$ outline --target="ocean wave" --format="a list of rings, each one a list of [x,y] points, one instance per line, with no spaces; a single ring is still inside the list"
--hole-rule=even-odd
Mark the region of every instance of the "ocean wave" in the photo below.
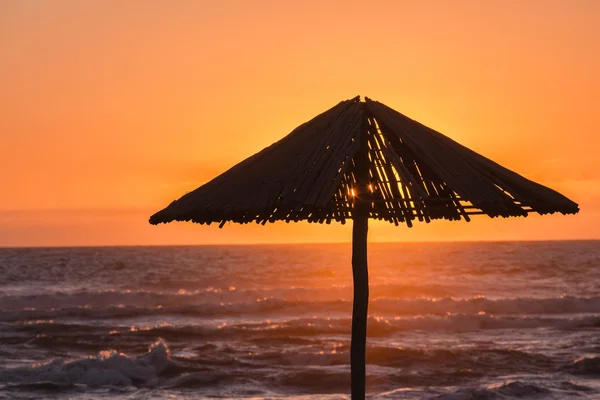
[[[451,385],[453,381],[478,378],[485,376],[512,373],[517,369],[532,371],[546,371],[554,368],[554,360],[544,355],[502,348],[494,349],[436,349],[428,350],[412,348],[403,348],[384,346],[367,346],[366,359],[368,365],[389,368],[396,384],[418,384],[417,380],[424,379],[428,385],[433,381]],[[260,365],[276,365],[280,367],[336,367],[345,368],[349,362],[349,345],[338,346],[329,344],[318,347],[305,348],[299,351],[289,350],[283,352],[274,350],[270,351],[259,351],[246,356],[240,353],[246,361]],[[417,371],[419,376],[414,376]]]
[[[204,341],[187,355],[172,354],[166,340],[159,339],[143,354],[135,356],[113,350],[101,350],[94,356],[80,358],[70,361],[61,358],[32,366],[0,370],[0,386],[3,390],[57,392],[68,391],[82,385],[88,388],[194,389],[206,396],[235,397],[279,396],[286,393],[301,394],[321,393],[326,394],[347,392],[349,385],[349,343],[314,341],[301,347],[287,346],[285,351],[266,351],[251,347],[232,348],[227,341],[217,344]],[[371,345],[367,349],[367,385],[371,390],[379,393],[403,387],[434,387],[443,388],[466,384],[478,379],[513,375],[523,371],[555,374],[557,362],[544,355],[500,348],[432,349],[405,348]],[[502,385],[466,389],[436,397],[440,400],[535,397],[558,391],[565,393],[590,393],[594,389],[566,382],[547,387],[516,381]],[[577,360],[574,365],[589,372],[597,372],[597,362]],[[155,329],[154,334],[167,332],[163,326],[161,331]],[[130,354],[142,353],[132,349]]]
[[[271,316],[290,315],[302,316],[343,314],[351,312],[353,302],[344,300],[322,301],[289,300],[267,297],[254,298],[250,301],[238,302],[201,302],[207,299],[204,294],[200,295],[152,294],[148,292],[138,293],[111,292],[107,295],[95,294],[86,299],[79,297],[69,302],[71,295],[61,295],[61,303],[57,304],[43,296],[35,297],[35,301],[29,301],[31,296],[25,296],[28,300],[23,303],[23,299],[12,296],[5,296],[0,302],[0,321],[12,322],[25,319],[88,318],[95,319],[126,318],[150,315],[178,315],[208,318],[217,318],[231,316],[263,316],[267,318]],[[451,314],[478,314],[483,313],[493,315],[588,314],[600,313],[600,296],[586,298],[582,297],[563,296],[555,298],[537,299],[532,298],[492,299],[481,297],[466,299],[443,298],[437,299],[403,299],[381,298],[372,300],[369,305],[371,315],[392,316],[444,315]],[[35,304],[39,307],[24,307]]]
[[[101,351],[98,355],[69,362],[62,359],[58,359],[45,363],[25,368],[16,368],[0,372],[0,382],[18,387],[46,385],[65,387],[77,384],[85,385],[90,387],[121,386],[152,387],[157,385],[158,375],[166,369],[171,361],[170,350],[164,341],[159,340],[150,347],[146,355],[133,358],[113,350]]]
[[[597,356],[593,357],[582,357],[572,362],[572,364],[565,366],[565,370],[570,373],[576,375],[580,375],[594,377],[600,377],[600,357]]]
[[[183,344],[193,353],[189,357],[194,363],[195,367],[202,365],[219,365],[240,368],[251,366],[265,366],[272,365],[293,367],[312,366],[347,366],[349,359],[349,342],[324,339],[316,337],[312,340],[303,339],[300,343],[296,340],[288,340],[289,336],[279,336],[279,332],[270,332],[266,335],[239,337],[237,342],[229,341],[227,345],[220,341],[233,334],[221,335],[191,327],[179,329],[165,326],[152,329],[126,332],[121,335],[111,336],[116,340],[110,341],[101,336],[68,337],[44,336],[35,338],[27,344],[39,347],[48,347],[56,350],[64,347],[69,350],[82,352],[97,351],[108,342],[122,351],[138,351],[143,344],[160,337],[179,346]],[[415,348],[404,348],[391,346],[369,345],[367,349],[367,362],[371,365],[401,369],[416,367],[449,368],[448,373],[454,373],[458,370],[465,376],[476,376],[484,372],[510,372],[515,366],[526,367],[532,370],[548,368],[554,361],[545,355],[503,348],[441,349],[426,350]]]
[[[539,398],[550,394],[552,391],[544,387],[519,381],[515,381],[490,388],[477,389],[471,388],[463,389],[451,394],[446,394],[435,397],[436,400],[483,400],[521,398]]]
[[[503,329],[531,329],[544,327],[559,329],[573,329],[591,327],[596,327],[600,325],[600,316],[593,316],[577,318],[516,317],[496,317],[484,314],[478,315],[453,314],[444,316],[427,316],[386,319],[377,317],[370,317],[368,323],[368,337],[386,337],[401,332],[411,331],[462,332]],[[216,328],[188,326],[180,327],[167,326],[155,328],[167,334],[172,330],[178,332],[190,330],[196,334],[220,337],[277,336],[281,335],[311,337],[322,335],[346,335],[350,332],[351,322],[350,318],[298,318],[289,320],[240,323],[228,325],[222,325]]]
[[[236,341],[281,340],[292,337],[298,340],[309,340],[326,336],[337,336],[346,337],[350,334],[351,322],[350,318],[295,318],[291,319],[251,322],[223,323],[219,325],[193,324],[176,324],[165,322],[154,325],[115,326],[110,324],[103,327],[92,324],[79,324],[56,321],[33,321],[32,323],[4,325],[2,331],[3,339],[15,343],[25,342],[42,345],[56,346],[64,341],[68,346],[69,340],[74,346],[78,343],[91,344],[123,341],[128,339],[162,337],[169,341],[228,340]],[[476,315],[455,314],[451,315],[396,318],[390,319],[371,317],[368,322],[368,338],[389,338],[404,332],[456,333],[486,331],[508,329],[514,330],[544,328],[562,330],[594,329],[600,325],[600,316],[592,316],[573,318],[528,317],[498,317],[487,315]]]
[[[539,381],[531,382],[517,380],[510,382],[497,383],[486,387],[466,388],[460,389],[452,393],[448,393],[432,397],[428,397],[432,400],[492,400],[521,398],[532,399],[560,399],[583,398],[597,398],[598,390],[588,386],[574,383],[570,381],[562,381],[554,379],[544,381],[543,386]]]

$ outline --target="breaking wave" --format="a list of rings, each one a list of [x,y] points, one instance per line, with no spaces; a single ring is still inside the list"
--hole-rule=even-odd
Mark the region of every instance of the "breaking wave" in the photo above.
[[[111,350],[101,351],[96,356],[70,361],[59,359],[25,368],[16,368],[0,372],[0,382],[16,387],[25,387],[33,385],[47,385],[65,387],[81,384],[94,388],[108,386],[155,386],[158,382],[158,377],[171,363],[169,348],[164,341],[159,340],[150,347],[147,354],[139,357],[132,358],[122,353]]]

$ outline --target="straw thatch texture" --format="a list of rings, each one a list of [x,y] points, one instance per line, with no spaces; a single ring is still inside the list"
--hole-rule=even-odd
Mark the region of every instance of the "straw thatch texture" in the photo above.
[[[492,217],[524,216],[533,211],[543,214],[558,212],[565,214],[578,212],[578,205],[557,192],[529,180],[468,149],[445,136],[411,119],[380,103],[367,98],[365,103],[356,98],[342,102],[299,127],[284,138],[244,161],[192,192],[187,194],[150,218],[152,224],[165,223],[173,220],[223,224],[228,221],[243,223],[254,221],[264,223],[279,220],[291,221],[328,222],[333,220],[345,223],[358,203],[368,203],[369,217],[410,225],[414,219],[428,222],[433,219],[468,220],[471,214],[486,214]],[[369,161],[369,182],[357,182],[354,167],[364,150]],[[361,146],[361,134],[367,146]]]

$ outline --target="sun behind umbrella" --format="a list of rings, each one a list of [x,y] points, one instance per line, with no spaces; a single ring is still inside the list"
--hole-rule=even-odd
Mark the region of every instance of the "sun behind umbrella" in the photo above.
[[[156,224],[177,221],[190,221],[202,224],[219,223],[220,228],[228,221],[240,223],[287,221],[302,221],[325,223],[353,221],[352,263],[354,286],[351,351],[351,399],[365,399],[365,357],[368,298],[367,241],[368,218],[384,220],[397,224],[406,223],[410,228],[415,220],[429,222],[435,219],[470,220],[470,215],[485,214],[491,217],[527,216],[528,212],[574,214],[579,211],[578,205],[556,191],[529,180],[472,151],[449,138],[403,115],[379,102],[366,98],[363,103],[358,96],[350,100],[346,100],[298,127],[284,138],[238,164],[199,188],[185,195],[151,217],[149,223]]]

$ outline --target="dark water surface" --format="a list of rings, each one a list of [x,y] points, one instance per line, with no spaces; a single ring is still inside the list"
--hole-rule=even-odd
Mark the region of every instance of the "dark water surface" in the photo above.
[[[249,246],[0,249],[0,398],[162,398],[179,399],[213,397],[224,398],[349,398],[349,342],[352,286],[349,245],[271,245]],[[369,246],[371,293],[367,363],[367,387],[373,399],[500,399],[511,398],[560,399],[567,398],[600,399],[600,241],[552,242],[373,244]]]

